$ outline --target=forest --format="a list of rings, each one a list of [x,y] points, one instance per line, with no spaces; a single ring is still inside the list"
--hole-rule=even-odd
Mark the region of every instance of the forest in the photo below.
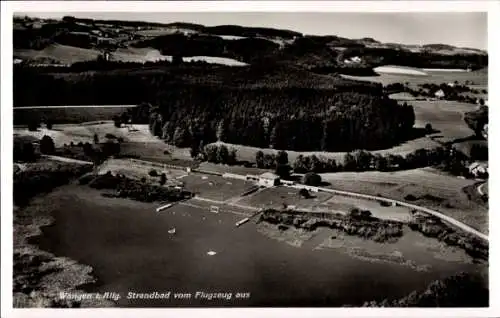
[[[313,74],[299,69],[280,66],[233,68],[229,67],[190,66],[165,66],[164,70],[120,70],[108,72],[58,74],[47,74],[29,69],[20,69],[14,75],[14,96],[15,106],[37,105],[109,105],[150,103],[149,116],[131,114],[132,122],[150,125],[151,133],[179,147],[190,147],[202,143],[206,145],[216,141],[260,147],[271,147],[275,149],[303,150],[346,151],[357,149],[377,149],[386,148],[406,140],[411,135],[415,119],[413,108],[407,105],[401,105],[385,96],[381,85],[345,80],[338,77]],[[25,94],[25,87],[32,87],[30,94]]]

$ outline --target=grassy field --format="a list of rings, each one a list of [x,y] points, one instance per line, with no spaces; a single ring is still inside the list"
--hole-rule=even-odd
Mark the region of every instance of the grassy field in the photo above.
[[[331,194],[323,192],[311,193],[312,198],[306,199],[299,195],[297,189],[284,187],[276,187],[263,190],[248,196],[237,203],[252,206],[259,208],[270,208],[279,209],[283,208],[283,204],[290,205],[295,205],[299,209],[311,210],[322,202],[332,198]]]
[[[354,76],[342,75],[344,78],[366,81],[376,82],[385,85],[396,83],[404,83],[408,82],[412,88],[417,88],[419,84],[432,83],[436,84],[447,83],[457,81],[461,84],[463,84],[467,81],[471,81],[474,83],[470,87],[479,88],[486,88],[488,84],[488,69],[469,72],[443,72],[426,70],[427,75],[392,74],[383,73],[378,76]]]
[[[408,103],[414,107],[415,115],[415,127],[423,128],[428,123],[430,123],[434,129],[439,130],[439,133],[434,134],[434,137],[438,140],[444,142],[467,137],[473,135],[473,131],[469,128],[463,119],[463,113],[477,109],[476,105],[469,104],[450,101],[409,101]]]
[[[223,178],[219,176],[198,174],[191,174],[181,179],[184,183],[186,190],[190,191],[205,199],[220,201],[224,201],[240,195],[254,187],[254,183],[241,180],[229,179]]]
[[[54,61],[63,64],[69,64],[97,59],[101,52],[97,50],[80,48],[76,47],[57,44],[53,44],[39,51],[37,50],[15,50],[14,56],[26,60],[37,60],[41,62],[41,63],[50,61]]]
[[[14,125],[27,125],[32,120],[39,120],[42,118],[46,118],[51,120],[53,124],[64,124],[79,123],[95,121],[104,121],[111,120],[115,115],[120,115],[132,106],[122,106],[124,107],[117,106],[109,107],[103,106],[101,107],[76,107],[46,108],[41,107],[37,108],[32,108],[26,109],[13,107],[13,113]]]
[[[404,201],[406,196],[410,194],[416,197],[416,200],[408,202],[438,210],[485,233],[488,231],[488,209],[487,204],[479,204],[469,199],[462,189],[473,184],[477,181],[458,178],[441,174],[430,168],[424,168],[390,173],[374,172],[363,172],[359,173],[349,172],[322,174],[322,179],[330,183],[332,188],[342,190],[382,196]]]

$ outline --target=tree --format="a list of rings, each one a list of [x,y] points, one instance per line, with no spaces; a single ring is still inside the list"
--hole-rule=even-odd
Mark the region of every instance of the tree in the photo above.
[[[149,172],[149,176],[154,177],[158,176],[158,173],[155,169],[151,169]]]
[[[228,162],[229,153],[228,149],[225,145],[221,145],[218,147],[217,156],[217,161],[220,163],[227,164]]]
[[[207,145],[204,149],[204,154],[205,152],[206,156],[208,162],[219,163],[218,158],[218,148],[214,145]]]
[[[321,181],[321,176],[313,172],[307,172],[303,177],[303,178],[302,182],[307,185],[315,186],[319,186],[321,184],[322,180]]]
[[[160,185],[165,185],[165,184],[167,180],[166,174],[164,173],[163,172],[160,176],[160,180],[159,181]]]
[[[356,160],[352,154],[350,153],[346,153],[344,157],[344,167],[345,171],[355,171],[357,167]]]
[[[113,118],[114,124],[114,125],[116,128],[120,128],[122,124],[122,122],[120,118],[121,117],[116,116]]]
[[[488,160],[488,146],[486,145],[474,144],[471,146],[470,155],[471,159],[474,160],[478,160],[483,161]]]
[[[55,151],[55,146],[54,142],[52,138],[46,135],[42,137],[42,138],[40,141],[40,152],[44,154],[53,154]]]
[[[227,164],[231,165],[235,165],[237,162],[237,150],[235,148],[231,148],[229,151],[228,157],[227,160]]]
[[[30,120],[28,124],[28,130],[31,131],[37,131],[38,128],[40,124],[38,120],[34,119],[32,120]]]
[[[276,158],[276,163],[279,165],[287,165],[289,163],[288,158],[288,153],[285,151],[282,150],[278,151]]]
[[[87,156],[91,157],[93,154],[93,149],[91,144],[87,142],[85,143],[84,143],[82,147],[83,149],[84,154]]]
[[[52,121],[48,120],[45,121],[46,127],[46,129],[51,130],[53,126]]]
[[[93,137],[94,144],[98,144],[99,142],[99,138],[96,132]]]
[[[116,142],[109,140],[102,144],[102,154],[104,157],[105,158],[119,154],[120,150],[120,144]]]
[[[256,164],[258,168],[264,168],[264,153],[260,150],[256,152]]]
[[[35,160],[36,158],[35,151],[32,143],[30,142],[21,141],[15,140],[14,142],[13,153],[13,157],[15,161],[23,161],[30,162]]]
[[[310,194],[308,190],[307,189],[303,189],[303,188],[299,190],[299,195],[306,199],[310,198]]]
[[[387,171],[388,167],[388,160],[383,156],[379,154],[376,154],[374,159],[375,165],[375,169],[379,171]]]
[[[426,134],[430,134],[433,133],[433,128],[431,124],[429,123],[428,122],[425,126],[425,130]]]
[[[278,164],[275,169],[275,174],[279,176],[282,179],[288,179],[290,176],[290,171],[291,169],[289,165],[287,163],[286,165],[282,164]]]

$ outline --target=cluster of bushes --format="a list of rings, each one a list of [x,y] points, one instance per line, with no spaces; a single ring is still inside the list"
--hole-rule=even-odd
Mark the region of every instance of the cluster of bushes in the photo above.
[[[67,163],[62,164],[57,164],[53,165],[49,164],[45,164],[35,167],[31,167],[27,170],[17,172],[14,176],[13,189],[13,194],[14,204],[21,206],[26,204],[34,196],[41,193],[45,193],[50,191],[56,187],[61,186],[68,183],[75,178],[92,170],[92,166]]]
[[[403,235],[403,230],[402,223],[393,221],[382,220],[372,217],[370,211],[361,211],[357,209],[353,209],[346,216],[331,214],[320,217],[312,216],[305,213],[301,213],[290,211],[285,212],[272,209],[267,209],[261,214],[259,221],[264,221],[272,224],[279,225],[292,226],[312,231],[319,227],[327,227],[342,231],[348,235],[356,236],[382,243],[385,242],[393,241]]]
[[[489,307],[489,297],[488,280],[483,273],[475,272],[462,272],[441,280],[437,280],[433,282],[423,291],[414,291],[407,296],[400,299],[394,300],[385,299],[381,301],[372,301],[363,303],[363,307],[430,307],[434,308],[439,307]]]
[[[454,229],[448,226],[438,219],[429,217],[421,220],[417,220],[410,223],[409,226],[412,230],[417,231],[426,236],[436,238],[450,246],[456,246],[465,250],[467,254],[476,259],[488,260],[488,250],[489,252],[488,244],[472,235],[455,231]]]
[[[488,118],[488,107],[486,106],[482,106],[477,110],[465,113],[464,118],[464,120],[469,127],[473,130],[478,137],[482,137],[482,133],[485,125],[488,124],[489,119]]]
[[[203,148],[201,152],[197,153],[195,150],[197,146],[191,147],[191,157],[201,159],[202,161],[206,161],[218,164],[236,165],[237,161],[236,156],[237,150],[234,148],[229,148],[224,145],[208,145]]]
[[[112,196],[123,198],[128,198],[139,201],[146,202],[162,201],[171,202],[175,202],[191,196],[190,192],[160,186],[152,185],[145,182],[128,178],[122,175],[113,176],[109,171],[107,174],[97,176],[94,180],[90,181],[88,185],[93,188],[101,190],[104,189],[115,190],[115,194]]]
[[[54,153],[62,156],[74,159],[86,161],[91,161],[96,164],[100,164],[110,157],[119,155],[121,147],[118,139],[110,139],[104,142],[99,143],[98,137],[94,144],[87,142],[84,143],[80,142],[75,145],[72,141],[69,145],[64,143],[63,147],[56,149]]]

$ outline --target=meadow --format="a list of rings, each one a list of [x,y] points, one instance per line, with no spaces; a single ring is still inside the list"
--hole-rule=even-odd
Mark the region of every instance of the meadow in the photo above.
[[[373,195],[377,195],[389,198],[408,202],[437,210],[483,232],[488,234],[488,204],[471,201],[463,188],[474,185],[478,181],[449,176],[431,168],[424,168],[410,170],[393,172],[346,172],[321,174],[322,180],[330,183],[329,187],[339,190],[350,191]],[[413,196],[412,200],[408,200],[409,195]]]
[[[38,107],[14,107],[13,114],[14,125],[26,125],[33,120],[40,121],[40,119],[45,118],[49,120],[54,124],[72,124],[96,121],[109,121],[115,116],[121,115],[124,112],[129,108],[136,105],[118,105],[108,106],[104,105],[88,106],[56,106],[44,105],[49,107],[42,106]]]
[[[350,79],[380,83],[385,86],[389,84],[398,83],[409,83],[411,88],[418,88],[418,85],[428,83],[439,84],[457,81],[461,84],[465,84],[465,81],[474,82],[469,86],[476,88],[487,88],[488,84],[488,69],[483,69],[470,72],[447,72],[427,70],[425,72],[426,75],[414,75],[402,73],[398,74],[381,73],[377,76],[356,76],[342,75],[342,77]]]

